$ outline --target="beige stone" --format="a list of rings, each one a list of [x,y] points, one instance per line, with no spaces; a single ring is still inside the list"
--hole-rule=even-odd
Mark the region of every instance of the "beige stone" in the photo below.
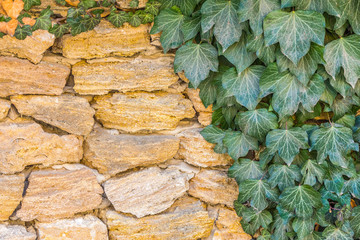
[[[106,226],[101,220],[94,216],[90,215],[87,215],[83,217],[79,217],[72,219],[61,219],[46,223],[36,223],[36,227],[39,236],[37,240],[101,240],[108,240],[108,231]]]
[[[45,51],[42,61],[54,63],[59,63],[67,66],[70,67],[83,60],[79,59],[72,59],[66,58],[61,55],[52,53],[53,52],[48,51],[46,53]]]
[[[117,130],[108,130],[98,127],[87,137],[85,144],[84,153],[85,161],[89,163],[92,167],[96,168],[100,173],[104,173],[112,175],[140,166],[146,166],[163,162],[174,157],[179,148],[179,139],[173,136],[159,135],[137,135],[119,134]]]
[[[95,112],[86,99],[80,97],[68,95],[54,96],[19,96],[11,97],[11,101],[16,107],[20,114],[30,116],[36,119],[57,127],[69,133],[80,135],[88,135],[91,131],[94,124],[94,117]]]
[[[0,239],[3,240],[35,240],[37,237],[36,233],[27,230],[26,227],[19,225],[12,225],[0,224]]]
[[[212,120],[212,113],[210,112],[200,112],[198,116],[198,120],[201,125],[203,126],[207,126],[211,124]]]
[[[122,27],[118,28],[114,27],[110,22],[104,20],[93,30],[82,33],[76,36],[66,35],[63,38],[61,42],[63,49],[63,55],[68,58],[82,58],[86,59],[99,58],[109,56],[130,56],[142,51],[146,50],[146,48],[150,46],[149,27],[148,25],[141,25],[138,27],[133,27],[126,23]]]
[[[0,99],[0,120],[4,119],[7,115],[10,109],[11,105],[10,101],[4,99]]]
[[[26,60],[14,58],[15,57],[0,57],[0,97],[6,97],[11,95],[28,94],[36,94],[59,95],[61,94],[70,73],[70,68],[64,65],[55,63],[41,62],[35,65]]]
[[[209,143],[204,139],[200,133],[203,128],[197,128],[193,129],[186,130],[177,135],[180,139],[180,148],[178,154],[183,159],[190,164],[202,167],[208,167],[224,165],[228,165],[232,163],[231,157],[227,154],[218,154],[214,152],[213,147],[214,149],[214,144]]]
[[[142,217],[147,215],[151,215],[159,213],[165,210],[171,206],[177,198],[181,197],[188,189],[188,178],[187,174],[174,169],[175,170],[162,170],[157,167],[153,167],[135,172],[123,177],[111,179],[105,182],[104,187],[107,197],[112,203],[116,211],[133,214],[137,217]]]
[[[20,218],[23,221],[30,221],[36,219],[40,221],[48,221],[55,218],[64,218],[73,216],[75,213],[84,212],[97,208],[101,204],[103,189],[98,183],[95,174],[89,169],[84,168],[77,170],[63,170],[65,169],[54,170],[50,169],[46,170],[35,171],[30,174],[29,181],[29,185],[24,196],[21,207],[16,213],[16,217]]]
[[[54,44],[55,36],[47,31],[43,30],[37,30],[33,32],[31,37],[27,37],[26,39],[22,40],[17,39],[8,35],[7,35],[0,39],[0,55],[11,56],[15,56],[21,58],[25,58],[29,60],[34,63],[39,63],[41,60],[45,51]]]
[[[186,90],[186,94],[190,97],[189,98],[192,102],[196,111],[199,112],[212,112],[212,105],[211,105],[206,108],[205,107],[201,100],[199,96],[200,90],[201,89],[197,89],[187,88]]]
[[[148,93],[146,92],[133,92],[124,94],[118,93],[95,97],[96,103],[92,106],[97,110],[95,117],[106,127],[119,129],[128,132],[149,131],[153,131],[169,129],[175,129],[181,119],[194,117],[195,111],[193,110],[191,102],[181,94],[174,94],[163,92]]]
[[[130,7],[129,5],[131,1],[132,0],[117,0],[116,2],[119,4],[120,8],[127,9],[131,8]],[[137,8],[143,8],[145,7],[147,2],[149,1],[147,0],[139,0],[139,4]]]
[[[47,166],[69,162],[79,162],[82,157],[82,137],[71,135],[57,136],[59,135],[44,132],[40,125],[34,122],[28,121],[8,121],[0,123],[0,173],[9,174],[22,171],[27,165],[34,165]]]
[[[169,210],[164,213],[153,216],[149,216],[139,219],[115,212],[110,210],[106,212],[107,224],[108,224],[110,239],[123,240],[146,240],[150,239],[165,240],[187,240],[198,239],[206,237],[210,234],[213,224],[213,219],[209,217],[204,205],[198,199],[188,198],[182,198],[175,202],[173,206]]]
[[[23,174],[18,174],[20,175],[0,175],[0,221],[3,221],[8,219],[12,214],[19,204],[22,198],[22,194],[24,189],[24,184],[25,178]],[[2,231],[0,230],[0,236],[2,235]],[[2,225],[0,225],[0,229],[1,228]],[[1,236],[0,239],[2,239]]]
[[[227,177],[227,173],[222,171],[216,170],[208,170],[202,169],[190,182],[189,194],[211,204],[223,204],[233,208],[233,202],[237,199],[239,192],[238,187],[235,180],[231,178]]]
[[[58,5],[55,0],[41,0],[41,5],[37,6],[33,6],[30,10],[30,12],[35,13],[39,13],[44,9],[45,9],[49,6],[54,13],[65,17],[66,15],[67,17],[67,12],[69,8],[69,7]]]
[[[173,69],[173,57],[157,54],[148,56],[141,55],[134,58],[110,58],[105,60],[92,62],[91,64],[83,62],[74,65],[72,71],[75,83],[74,90],[80,94],[87,94],[100,95],[105,94],[112,90],[116,90],[120,92],[124,92],[141,90],[146,91],[163,90],[167,90],[169,86],[177,82],[178,78]]]

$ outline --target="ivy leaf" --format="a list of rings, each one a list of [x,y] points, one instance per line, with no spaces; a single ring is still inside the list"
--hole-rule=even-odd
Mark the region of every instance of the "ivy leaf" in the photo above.
[[[345,184],[347,191],[349,191],[352,195],[354,197],[358,199],[360,199],[360,176],[358,173],[356,176],[349,179]]]
[[[262,141],[264,140],[266,135],[270,130],[278,128],[277,117],[274,113],[270,112],[266,109],[257,109],[251,111],[241,112],[238,114],[237,123],[241,130],[246,134]]]
[[[325,90],[325,84],[322,77],[318,74],[314,74],[306,87],[302,86],[300,86],[300,93],[301,101],[302,105],[306,111],[311,112],[313,112],[313,107],[317,104]]]
[[[340,228],[337,228],[331,225],[330,225],[323,231],[323,235],[325,238],[325,240],[338,240],[336,239],[343,240],[353,240],[352,234],[349,233],[342,230],[344,229]]]
[[[324,57],[326,62],[325,67],[327,72],[334,78],[336,78],[336,75],[340,73],[340,68],[342,67],[344,71],[344,75],[348,83],[354,88],[358,79],[360,76],[360,36],[356,35],[350,35],[350,36],[338,39],[333,41],[329,43],[325,46]]]
[[[141,19],[138,14],[133,14],[131,11],[129,14],[129,21],[128,21],[131,26],[136,27],[140,26],[142,21],[141,20]]]
[[[144,11],[147,13],[151,14],[155,16],[158,15],[160,7],[161,7],[161,3],[157,1],[151,1],[153,2],[148,2],[146,3],[146,7]]]
[[[360,206],[358,206],[352,209],[352,219],[350,221],[350,225],[352,229],[354,232],[354,238],[359,238],[360,236]]]
[[[308,185],[303,185],[299,186],[291,187],[285,189],[282,193],[279,198],[281,206],[282,206],[290,211],[295,211],[298,217],[309,218],[313,214],[313,210],[321,207],[322,206],[321,199],[321,194]]]
[[[317,43],[319,45],[323,45],[325,36],[325,19],[320,13],[311,11],[297,11],[287,12],[279,10],[271,12],[267,15],[264,21],[264,29],[265,41],[267,45],[271,45],[280,42],[281,52],[295,64],[297,65],[301,58],[309,51],[311,42]]]
[[[250,222],[253,226],[256,229],[258,229],[261,225],[263,228],[267,228],[269,226],[273,219],[271,214],[269,211],[265,210],[261,211],[257,211],[251,208],[245,208],[241,213],[242,218],[247,222]]]
[[[308,148],[308,137],[306,132],[302,129],[298,127],[296,127],[289,129],[275,129],[269,132],[266,137],[266,146],[270,149],[272,153],[278,152],[279,156],[289,165],[291,164],[295,156],[300,152],[300,148],[304,149]]]
[[[61,37],[65,34],[68,33],[68,32],[70,28],[69,24],[65,23],[67,24],[54,24],[50,30],[48,31],[53,34],[54,34],[56,38],[60,38]]]
[[[219,67],[219,72],[211,72],[209,77],[207,78],[199,84],[199,87],[200,91],[199,96],[201,100],[206,108],[212,104],[217,100],[217,93],[220,85],[221,88],[221,79],[223,71],[223,69]]]
[[[288,232],[289,234],[292,230],[290,223],[284,223],[283,220],[278,213],[276,213],[274,219],[275,217],[275,221],[273,223],[271,228],[273,232],[273,239],[280,240],[288,240],[289,238],[287,234]]]
[[[302,177],[300,171],[300,169],[295,165],[290,166],[278,164],[274,164],[270,166],[269,170],[269,174],[270,176],[268,180],[268,181],[273,189],[277,186],[279,187],[280,191],[283,191],[285,188],[295,186],[295,181],[300,182]]]
[[[357,34],[360,34],[360,18],[359,14],[360,10],[360,2],[357,0],[341,0],[343,1],[339,1],[339,7],[341,10],[340,18],[337,21],[335,25],[335,29],[337,29],[344,25],[348,19],[353,31]]]
[[[160,13],[155,19],[155,21],[150,33],[150,34],[154,34],[158,33],[162,31],[160,39],[163,48],[165,53],[170,49],[179,47],[183,43],[184,37],[182,32],[181,27],[184,21],[185,16],[177,11],[172,9],[163,9]]]
[[[236,9],[237,9],[237,4],[232,0],[207,0],[201,7],[202,18],[201,25],[203,32],[208,32],[214,25],[214,34],[217,40],[222,46],[224,51],[233,44],[239,40],[242,33],[242,29],[238,17]]]
[[[184,45],[178,49],[175,56],[174,67],[175,73],[185,70],[185,75],[190,81],[196,89],[202,80],[203,81],[209,74],[210,70],[216,72],[218,68],[218,64],[217,51],[213,46],[207,43],[196,44],[189,42],[185,45]]]
[[[131,0],[129,4],[129,7],[132,8],[137,8],[139,5],[139,0]]]
[[[246,46],[248,51],[252,52],[256,52],[256,56],[263,62],[264,62],[266,66],[275,61],[275,53],[276,47],[275,45],[267,46],[266,47],[263,35],[262,33],[261,35],[257,36],[250,36],[248,40],[247,46]]]
[[[24,9],[25,11],[29,11],[33,6],[36,6],[41,5],[41,0],[23,0],[24,4]]]
[[[118,12],[114,11],[111,11],[111,12],[107,18],[106,19],[116,27],[121,27],[124,23],[129,21],[130,18],[129,17],[128,13],[127,13],[123,11]]]
[[[222,149],[224,148],[223,143],[223,139],[225,136],[225,132],[221,129],[213,125],[209,125],[203,129],[200,133],[204,138],[207,141],[214,144],[218,144],[215,146],[215,152],[218,152],[216,149]]]
[[[354,141],[352,136],[352,132],[350,128],[342,127],[341,125],[333,124],[327,124],[322,127],[316,130],[312,133],[310,137],[311,145],[311,150],[316,150],[318,155],[317,156],[317,160],[321,163],[329,156],[330,160],[333,164],[338,165],[343,167],[347,167],[347,161],[345,157],[350,150],[359,151],[359,147]]]
[[[325,89],[321,97],[320,96],[320,100],[324,102],[330,104],[328,105],[333,105],[333,103],[337,95],[337,93],[334,89],[327,80],[326,82],[325,80]]]
[[[238,103],[250,110],[255,109],[259,101],[258,97],[260,92],[259,85],[259,80],[265,67],[259,65],[251,66],[240,73],[236,72],[235,68],[231,68],[225,72],[222,78],[222,84],[224,88],[228,90],[228,92],[235,96]]]
[[[32,27],[33,31],[37,30],[38,29],[48,30],[51,28],[52,24],[50,17],[53,13],[52,9],[51,11],[49,6],[47,8],[41,11],[40,15],[36,20],[35,24]]]
[[[200,1],[201,0],[159,0],[160,4],[161,2],[161,7],[162,9],[169,8],[176,6],[180,8],[181,12],[182,12],[186,15],[190,15],[194,10],[196,6]]]
[[[305,10],[309,10],[316,11],[322,13],[326,12],[331,15],[338,17],[340,17],[341,12],[338,5],[339,5],[337,0],[284,0],[280,1],[282,2],[281,6],[282,8],[295,7],[298,9]]]
[[[303,239],[308,235],[314,230],[315,222],[312,218],[295,218],[292,224],[292,226],[295,232],[296,232],[299,239]]]
[[[74,19],[79,17],[85,14],[86,12],[84,8],[70,8],[67,13],[67,18],[72,18]]]
[[[184,41],[187,41],[193,38],[200,32],[201,26],[201,15],[199,14],[200,15],[190,18],[191,17],[186,17],[184,21],[182,27],[181,25],[181,30],[184,36]]]
[[[323,183],[323,181],[325,174],[326,169],[325,168],[323,165],[319,164],[315,161],[310,159],[308,159],[301,169],[301,174],[303,175],[304,179],[304,184],[312,186],[314,186],[318,180],[321,183]]]
[[[246,156],[249,150],[258,150],[258,141],[254,138],[250,136],[246,135],[239,131],[229,131],[225,133],[225,136],[223,140],[224,145],[228,148],[228,154],[235,160],[241,157],[242,157]]]
[[[238,12],[240,17],[240,21],[243,22],[249,20],[251,29],[252,29],[255,35],[260,35],[263,31],[263,21],[266,16],[266,15],[275,10],[280,9],[280,5],[278,0],[245,0],[240,2]]]
[[[235,178],[238,183],[240,183],[243,181],[253,179],[260,179],[265,173],[261,168],[258,161],[253,161],[249,159],[239,158],[241,159],[236,160],[233,165],[229,168],[228,173],[229,177],[234,178]]]
[[[31,36],[32,34],[32,30],[31,26],[27,25],[23,25],[23,26],[18,25],[16,28],[14,36],[18,39],[20,40],[24,40],[27,36]]]

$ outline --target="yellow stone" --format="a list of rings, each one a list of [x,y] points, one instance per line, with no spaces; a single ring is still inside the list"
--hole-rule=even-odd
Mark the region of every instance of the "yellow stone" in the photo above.
[[[199,95],[200,91],[200,89],[195,89],[187,88],[186,90],[186,94],[190,97],[189,98],[192,102],[196,111],[199,112],[212,112],[212,105],[211,105],[206,108],[205,107],[201,100]]]
[[[0,99],[0,120],[4,119],[7,115],[11,106],[11,105],[10,101],[4,99]]]
[[[8,219],[12,214],[19,204],[22,199],[22,195],[24,188],[24,184],[25,178],[23,174],[18,174],[20,175],[0,175],[0,221],[8,220]],[[1,233],[0,231],[0,235],[1,237]]]

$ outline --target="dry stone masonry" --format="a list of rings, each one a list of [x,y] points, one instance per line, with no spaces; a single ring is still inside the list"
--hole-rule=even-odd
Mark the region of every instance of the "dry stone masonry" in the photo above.
[[[233,162],[228,155],[214,153],[212,145],[204,140],[200,133],[204,126],[211,123],[212,106],[204,107],[199,97],[199,91],[187,87],[188,81],[182,74],[176,75],[173,70],[174,54],[164,54],[158,43],[158,36],[149,36],[150,25],[145,25],[135,28],[127,24],[117,29],[103,20],[94,30],[74,36],[68,35],[56,40],[54,36],[43,30],[39,30],[22,42],[6,35],[0,41],[0,240],[146,240],[150,239],[169,240],[251,240],[250,236],[243,232],[240,221],[233,208],[233,201],[237,198],[238,188],[234,180],[227,177],[227,169]],[[65,16],[67,7],[56,6],[53,0],[46,0],[32,10],[37,13],[48,5],[55,6],[55,13]],[[130,0],[118,0],[118,4],[126,8]],[[139,7],[143,7],[147,1],[139,0]]]

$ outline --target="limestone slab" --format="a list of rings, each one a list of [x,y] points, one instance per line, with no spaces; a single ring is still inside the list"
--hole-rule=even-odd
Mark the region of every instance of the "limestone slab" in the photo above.
[[[188,88],[186,90],[186,94],[187,94],[189,98],[192,102],[196,111],[199,112],[212,112],[212,105],[205,107],[201,100],[199,95],[200,91],[200,89],[196,89]]]
[[[36,233],[27,230],[26,227],[19,225],[12,225],[0,224],[0,239],[3,240],[35,240],[37,237]]]
[[[198,120],[201,125],[203,126],[207,126],[211,124],[212,120],[212,113],[210,112],[200,112],[198,116]]]
[[[24,189],[24,184],[25,178],[23,174],[18,174],[20,175],[0,175],[0,207],[1,205],[0,212],[0,221],[3,221],[8,219],[12,214],[19,204],[22,198],[22,194]],[[0,237],[2,234],[2,230],[4,230],[4,226],[0,225]],[[2,239],[1,236],[0,239]]]
[[[10,109],[11,105],[10,101],[4,99],[0,99],[0,120],[4,119],[7,115]]]

